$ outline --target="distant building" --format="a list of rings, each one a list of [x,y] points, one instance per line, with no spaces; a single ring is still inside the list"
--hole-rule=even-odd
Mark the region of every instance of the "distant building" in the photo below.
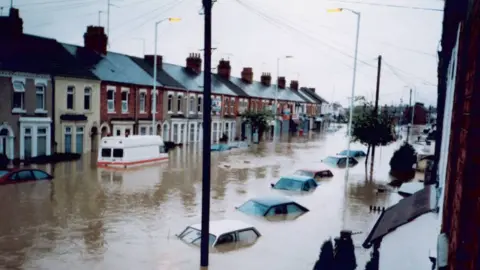
[[[413,123],[415,125],[424,125],[427,123],[427,119],[428,111],[425,107],[423,103],[418,103],[417,101],[414,106],[414,113],[413,118],[414,116]],[[404,109],[403,120],[402,122],[405,124],[410,123],[412,122],[411,107],[408,107]]]

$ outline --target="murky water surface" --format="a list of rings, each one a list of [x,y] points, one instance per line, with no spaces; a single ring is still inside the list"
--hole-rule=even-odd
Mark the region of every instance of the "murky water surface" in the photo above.
[[[53,182],[19,184],[0,187],[0,200],[2,207],[0,214],[0,269],[67,269],[71,270],[82,269],[169,269],[199,269],[199,247],[186,245],[175,237],[185,226],[200,222],[201,204],[201,153],[199,145],[174,150],[166,164],[124,172],[115,172],[96,169],[94,157],[86,156],[80,161],[44,168],[56,175]],[[294,139],[274,145],[270,143],[254,146],[249,149],[212,154],[212,183],[211,218],[215,220],[227,218],[243,220],[256,226],[263,235],[253,246],[227,252],[215,252],[210,255],[210,270],[258,269],[289,270],[311,269],[317,257],[321,243],[328,238],[336,236],[343,227],[361,233],[354,236],[359,267],[364,265],[369,254],[360,246],[379,214],[369,212],[369,205],[387,206],[397,199],[392,193],[375,193],[378,183],[388,183],[388,162],[397,144],[377,150],[375,182],[366,181],[364,163],[350,170],[350,176],[346,185],[343,169],[333,169],[334,178],[322,182],[315,192],[301,195],[281,192],[270,189],[270,183],[276,181],[279,176],[291,173],[296,169],[314,167],[327,155],[339,152],[346,147],[345,128],[334,134],[311,135],[309,139]],[[279,194],[292,197],[312,211],[295,220],[274,222],[254,217],[235,211],[235,207],[252,197]]]

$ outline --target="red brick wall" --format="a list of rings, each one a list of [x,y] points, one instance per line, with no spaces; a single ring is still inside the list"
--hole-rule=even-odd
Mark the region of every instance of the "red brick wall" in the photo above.
[[[449,154],[446,183],[444,212],[442,229],[449,237],[449,270],[480,270],[480,182],[477,177],[480,173],[480,68],[480,55],[479,51],[480,45],[480,1],[477,0],[470,16],[472,20],[466,23],[461,33],[459,48],[456,89],[453,109],[452,132],[450,140],[452,148]]]

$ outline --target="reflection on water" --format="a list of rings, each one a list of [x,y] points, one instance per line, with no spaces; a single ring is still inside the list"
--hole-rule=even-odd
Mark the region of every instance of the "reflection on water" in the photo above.
[[[201,202],[201,150],[197,144],[171,151],[169,161],[162,164],[128,171],[113,171],[95,168],[95,156],[87,155],[77,162],[65,163],[52,166],[39,166],[55,175],[54,181],[5,186],[0,187],[0,201],[3,206],[0,215],[0,269],[199,269],[199,249],[185,244],[175,237],[186,225],[200,222]],[[391,193],[376,193],[376,184],[365,180],[363,163],[352,169],[349,181],[345,182],[343,169],[332,169],[335,178],[323,180],[314,192],[300,195],[288,193],[293,199],[311,210],[295,220],[277,220],[273,222],[240,213],[233,208],[252,197],[281,194],[270,188],[270,183],[276,181],[281,175],[288,174],[300,168],[315,167],[324,156],[343,150],[345,144],[343,133],[339,134],[315,135],[310,140],[293,138],[275,145],[271,143],[255,145],[248,149],[240,149],[236,151],[212,153],[212,194],[211,219],[216,220],[227,218],[242,220],[255,226],[263,235],[254,245],[229,252],[212,253],[210,270],[239,269],[261,269],[268,264],[272,270],[311,269],[318,255],[319,248],[324,239],[337,235],[343,227],[364,233],[356,236],[355,244],[359,246],[379,214],[369,212],[369,205],[389,205]],[[388,183],[385,158],[394,150],[393,146],[381,149],[383,160],[375,175],[376,182]],[[357,247],[358,265],[363,265],[367,252]]]

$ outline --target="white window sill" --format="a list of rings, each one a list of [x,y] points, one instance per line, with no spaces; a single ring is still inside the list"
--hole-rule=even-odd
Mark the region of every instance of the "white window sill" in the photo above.
[[[128,114],[130,112],[126,111],[122,111],[122,114]]]
[[[35,112],[35,114],[46,114],[49,112],[47,110],[43,109],[37,109],[33,112]]]
[[[173,114],[173,111],[168,111],[168,114]]]
[[[200,115],[204,114],[202,112],[198,112],[199,116]]]
[[[184,112],[181,111],[177,112],[177,114],[184,114],[182,113]]]
[[[189,111],[189,114],[196,114],[192,111]]]
[[[24,109],[18,108],[14,108],[13,110],[12,108],[12,113],[26,113],[26,110]]]
[[[115,114],[117,112],[113,111],[107,111],[108,114]]]
[[[146,111],[139,111],[140,114],[146,114]],[[153,113],[153,112],[152,111],[152,113]]]

